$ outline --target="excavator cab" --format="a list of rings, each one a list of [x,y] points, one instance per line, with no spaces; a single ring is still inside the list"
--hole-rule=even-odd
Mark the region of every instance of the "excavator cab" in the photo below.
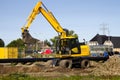
[[[63,55],[67,55],[70,54],[68,55],[75,54],[80,54],[80,46],[78,38],[65,38],[57,40],[56,48],[56,52],[59,54]]]

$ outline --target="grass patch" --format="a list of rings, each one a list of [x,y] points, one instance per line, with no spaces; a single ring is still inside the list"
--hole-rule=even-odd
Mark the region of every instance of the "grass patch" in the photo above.
[[[95,76],[91,75],[85,76],[73,76],[65,77],[67,76],[57,77],[45,77],[41,76],[37,77],[33,77],[29,75],[24,74],[14,73],[15,74],[11,74],[6,76],[0,76],[0,80],[120,80],[120,76]]]

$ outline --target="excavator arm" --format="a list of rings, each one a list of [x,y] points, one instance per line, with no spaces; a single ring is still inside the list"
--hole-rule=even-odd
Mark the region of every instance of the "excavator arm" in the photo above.
[[[40,12],[51,25],[61,36],[59,37],[64,38],[66,38],[66,33],[59,23],[54,16],[45,6],[42,2],[38,2],[33,9],[27,20],[27,24],[26,22],[25,26],[22,27],[22,33],[26,30],[28,30],[31,24],[35,18]]]

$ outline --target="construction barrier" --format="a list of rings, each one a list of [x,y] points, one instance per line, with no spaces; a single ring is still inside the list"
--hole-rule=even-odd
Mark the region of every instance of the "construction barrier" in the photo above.
[[[18,58],[18,48],[14,47],[0,47],[0,59],[7,59],[14,58]]]

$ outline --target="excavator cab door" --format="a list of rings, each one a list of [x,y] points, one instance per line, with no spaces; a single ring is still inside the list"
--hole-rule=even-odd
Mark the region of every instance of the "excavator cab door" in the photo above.
[[[73,39],[69,39],[69,43],[71,54],[76,54],[80,53],[80,49],[81,51],[79,42],[78,38],[71,38]]]

